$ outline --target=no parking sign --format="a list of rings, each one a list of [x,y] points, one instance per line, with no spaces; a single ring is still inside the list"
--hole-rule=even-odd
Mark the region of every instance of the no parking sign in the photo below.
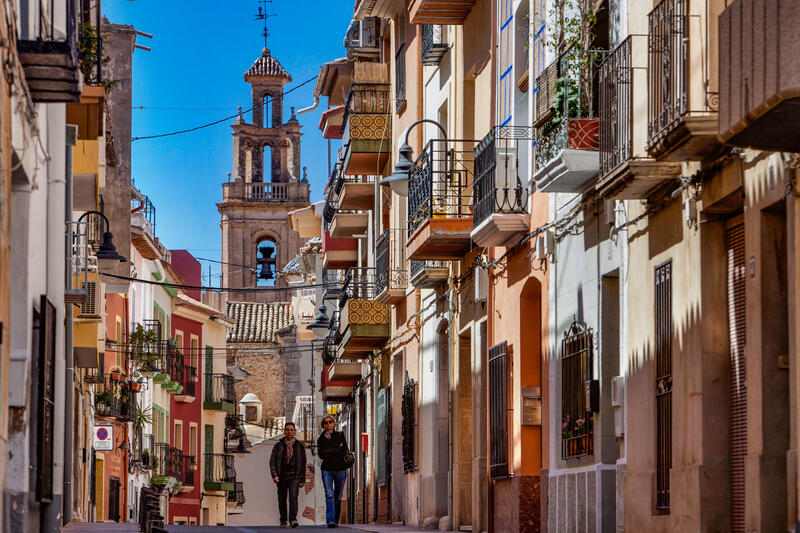
[[[113,426],[96,426],[94,433],[94,449],[100,451],[113,451],[114,446],[113,443]]]

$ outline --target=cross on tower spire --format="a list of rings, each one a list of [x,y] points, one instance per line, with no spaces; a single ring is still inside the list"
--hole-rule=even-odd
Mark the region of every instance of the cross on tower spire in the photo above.
[[[266,3],[272,3],[272,0],[258,0],[258,3],[264,5],[258,7],[258,13],[254,17],[255,20],[263,20],[264,22],[263,30],[264,44],[264,48],[265,52],[269,50],[267,45],[269,33],[268,28],[268,21],[269,17],[274,17],[278,14],[268,14],[266,11]]]

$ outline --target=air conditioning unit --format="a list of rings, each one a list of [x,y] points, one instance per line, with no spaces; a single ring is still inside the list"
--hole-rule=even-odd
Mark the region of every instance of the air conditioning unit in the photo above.
[[[536,259],[542,261],[546,260],[549,254],[551,257],[551,262],[555,263],[555,237],[553,232],[549,230],[546,230],[537,236],[535,248]]]
[[[612,378],[611,383],[611,402],[614,414],[614,418],[615,436],[619,438],[624,436],[624,400],[625,380],[625,376],[617,376]]]
[[[81,283],[81,287],[85,292],[86,296],[80,305],[80,309],[76,318],[86,320],[98,320],[102,319],[102,314],[104,310],[102,289],[99,281],[87,281]]]
[[[353,54],[360,56],[365,55],[373,55],[379,52],[381,36],[380,34],[381,26],[381,19],[378,17],[367,17],[362,20],[355,20],[351,21],[344,40],[344,46],[348,51],[348,55]]]

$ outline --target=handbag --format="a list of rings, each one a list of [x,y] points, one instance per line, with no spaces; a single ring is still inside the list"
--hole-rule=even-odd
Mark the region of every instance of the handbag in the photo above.
[[[344,460],[345,468],[349,468],[353,466],[355,462],[355,455],[351,450],[347,449],[345,449],[344,456]]]

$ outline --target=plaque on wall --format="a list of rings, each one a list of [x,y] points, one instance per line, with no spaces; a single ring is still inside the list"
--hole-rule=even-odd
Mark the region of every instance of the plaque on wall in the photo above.
[[[523,387],[521,400],[522,408],[522,425],[541,425],[542,421],[541,391],[540,387]]]

